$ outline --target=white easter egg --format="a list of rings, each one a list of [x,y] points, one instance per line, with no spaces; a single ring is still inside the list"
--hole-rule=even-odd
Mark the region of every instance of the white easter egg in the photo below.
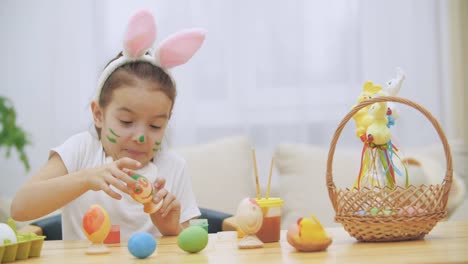
[[[11,227],[4,223],[0,223],[0,246],[3,245],[4,245],[4,240],[6,239],[10,240],[11,243],[17,243],[17,239],[16,235]]]

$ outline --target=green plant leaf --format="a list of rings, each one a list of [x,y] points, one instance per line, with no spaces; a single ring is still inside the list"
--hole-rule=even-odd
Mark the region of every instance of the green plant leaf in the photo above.
[[[15,148],[19,155],[19,159],[23,164],[26,170],[29,171],[30,167],[27,155],[25,151],[25,147],[30,144],[27,133],[20,127],[16,126],[16,112],[14,108],[13,103],[7,97],[0,96],[0,147],[4,147],[6,150],[5,158],[9,158],[11,154],[11,149]]]

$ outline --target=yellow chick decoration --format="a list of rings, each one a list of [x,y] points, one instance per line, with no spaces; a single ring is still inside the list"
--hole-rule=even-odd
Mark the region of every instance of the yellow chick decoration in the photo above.
[[[387,125],[388,124],[387,113],[387,102],[382,102],[373,104],[371,108],[371,112],[373,117],[373,121],[372,122],[367,129],[366,133],[367,137],[367,142],[372,143],[376,145],[383,145],[390,141],[391,137],[391,132]]]
[[[287,232],[287,239],[288,243],[299,251],[312,252],[317,251],[321,251],[326,250],[332,242],[332,238],[328,237],[323,227],[319,221],[311,213],[311,218],[299,218],[296,224],[291,225]]]
[[[368,127],[373,121],[373,116],[369,114],[369,110],[371,106],[366,106],[358,111],[353,117],[356,123],[356,134],[362,141],[366,141],[366,131]],[[362,93],[358,97],[358,104],[373,97],[382,90],[382,86],[374,85],[372,81],[368,81],[364,84]],[[354,104],[353,108],[356,106]]]

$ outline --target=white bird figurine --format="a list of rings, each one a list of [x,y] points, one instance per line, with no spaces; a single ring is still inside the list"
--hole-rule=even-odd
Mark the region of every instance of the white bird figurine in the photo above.
[[[386,84],[384,88],[384,95],[396,96],[399,92],[403,83],[404,79],[405,81],[406,76],[404,72],[401,68],[397,67],[396,70],[396,77],[386,82]],[[392,102],[388,102],[387,107],[387,115],[391,117],[394,120],[398,119],[399,115],[396,106],[396,104]]]
[[[396,69],[397,74],[396,77],[388,81],[387,82],[385,87],[384,90],[388,95],[394,96],[398,94],[401,88],[402,84],[406,77],[406,76],[402,69],[398,67]]]
[[[245,198],[239,203],[236,215],[236,221],[239,227],[245,235],[238,243],[238,248],[256,248],[263,247],[263,242],[259,240],[256,234],[260,229],[262,225],[263,221],[263,214],[261,209],[255,199],[251,198]]]

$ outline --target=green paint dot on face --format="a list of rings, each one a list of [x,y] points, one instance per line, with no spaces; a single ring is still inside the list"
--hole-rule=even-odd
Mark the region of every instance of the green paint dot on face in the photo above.
[[[144,136],[143,135],[139,137],[139,142],[143,143],[145,140]]]

